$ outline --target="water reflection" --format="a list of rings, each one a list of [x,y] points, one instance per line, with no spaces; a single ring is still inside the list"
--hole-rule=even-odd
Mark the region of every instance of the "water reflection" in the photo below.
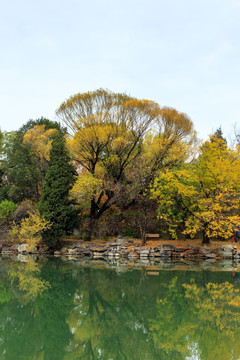
[[[171,282],[168,289],[168,293],[166,297],[157,301],[157,316],[151,323],[151,329],[154,341],[168,355],[169,359],[188,359],[194,357],[196,359],[239,359],[240,353],[239,338],[240,332],[239,328],[240,322],[240,302],[239,289],[235,289],[233,284],[228,282],[220,283],[196,284],[195,280],[191,280],[190,284],[183,284],[177,287],[178,279],[174,278]]]
[[[91,267],[81,267],[79,263],[72,264],[59,260],[34,260],[24,263],[2,261],[0,268],[0,349],[1,359],[52,360],[99,359],[103,360],[118,359],[147,359],[151,360],[158,359],[188,360],[193,359],[209,360],[215,359],[234,360],[240,357],[239,329],[240,321],[240,300],[239,285],[232,272],[188,271],[158,271],[149,276],[145,269],[122,272]]]
[[[38,263],[34,261],[32,257],[25,255],[24,261],[20,262],[12,261],[10,264],[10,268],[8,273],[12,285],[15,280],[17,282],[17,286],[19,290],[23,291],[24,296],[28,299],[34,299],[50,286],[49,282],[39,277],[41,269]]]

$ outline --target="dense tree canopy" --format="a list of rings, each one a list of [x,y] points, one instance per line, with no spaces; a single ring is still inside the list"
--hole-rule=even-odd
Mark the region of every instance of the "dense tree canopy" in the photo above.
[[[27,199],[37,204],[41,198],[44,180],[48,171],[53,140],[58,133],[65,139],[76,174],[71,186],[66,188],[70,198],[66,198],[77,203],[81,222],[80,234],[87,240],[91,239],[93,234],[105,236],[120,233],[140,235],[144,243],[146,233],[150,231],[176,238],[181,234],[193,237],[199,236],[201,231],[206,242],[211,238],[229,238],[233,230],[240,227],[238,202],[240,185],[239,145],[229,147],[220,126],[203,146],[199,146],[192,122],[187,115],[172,108],[164,107],[150,100],[140,100],[121,93],[115,93],[107,90],[100,89],[90,92],[77,94],[64,101],[57,110],[57,115],[66,128],[62,127],[59,123],[43,118],[29,121],[17,131],[6,133],[0,131],[0,150],[1,154],[0,165],[0,201],[6,200],[18,203]],[[158,206],[158,217],[155,211]],[[131,231],[132,226],[137,231]]]
[[[124,210],[133,204],[137,196],[147,188],[159,169],[170,167],[180,163],[190,155],[195,137],[192,123],[186,115],[169,108],[162,108],[156,103],[151,101],[134,99],[122,94],[116,94],[101,89],[94,92],[90,92],[73,96],[63,103],[57,111],[58,116],[68,126],[71,136],[68,143],[73,159],[79,166],[79,177],[73,190],[73,194],[79,199],[84,199],[86,195],[86,187],[83,183],[89,183],[89,192],[88,196],[90,220],[86,236],[89,240],[96,222],[107,209],[116,204]]]
[[[50,150],[49,149],[50,144],[49,141],[54,129],[60,130],[60,125],[56,122],[51,121],[47,119],[42,118],[34,121],[30,120],[17,131],[15,132],[6,133],[4,137],[3,152],[3,157],[1,163],[1,167],[2,171],[5,175],[7,180],[2,190],[7,198],[17,202],[26,199],[33,199],[37,202],[40,198],[43,180],[46,174],[48,159],[40,154]],[[36,145],[36,143],[42,143],[41,151]],[[41,140],[45,137],[45,143]]]
[[[227,147],[225,140],[214,135],[210,140],[205,142],[201,147],[199,156],[195,163],[186,165],[185,168],[174,170],[167,170],[156,179],[152,191],[152,196],[158,200],[159,206],[159,216],[165,219],[175,236],[177,227],[180,223],[184,223],[184,233],[194,237],[202,230],[203,236],[203,241],[208,242],[210,238],[222,237],[226,239],[230,237],[234,229],[238,229],[240,225],[239,203],[240,199],[240,159],[239,146],[234,150]]]

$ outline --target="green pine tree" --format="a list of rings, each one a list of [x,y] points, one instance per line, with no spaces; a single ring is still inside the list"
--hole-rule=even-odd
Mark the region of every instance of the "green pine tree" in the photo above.
[[[46,220],[50,221],[52,225],[51,228],[43,232],[42,236],[45,243],[52,247],[57,247],[59,244],[63,236],[72,232],[77,223],[77,212],[69,198],[69,192],[74,182],[75,171],[73,166],[70,162],[70,158],[65,144],[65,140],[62,134],[58,133],[54,139],[52,144],[52,148],[50,154],[50,159],[48,171],[44,180],[41,198],[38,205],[40,213]]]

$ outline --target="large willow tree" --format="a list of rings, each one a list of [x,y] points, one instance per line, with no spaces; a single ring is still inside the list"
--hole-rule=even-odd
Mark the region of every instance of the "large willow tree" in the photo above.
[[[160,169],[177,165],[189,156],[195,136],[191,120],[184,114],[169,108],[161,108],[157,103],[147,100],[138,100],[123,94],[114,93],[100,89],[96,91],[74,95],[64,102],[57,111],[57,115],[69,129],[69,146],[73,158],[79,169],[79,176],[72,193],[89,214],[89,222],[86,233],[86,239],[90,240],[97,220],[112,206],[116,205],[123,211],[135,203],[136,197],[142,194],[146,190],[156,174]]]

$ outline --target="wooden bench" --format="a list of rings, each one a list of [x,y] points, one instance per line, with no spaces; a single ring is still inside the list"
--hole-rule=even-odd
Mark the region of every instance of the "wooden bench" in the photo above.
[[[145,238],[148,239],[157,239],[161,236],[158,234],[146,234]]]

